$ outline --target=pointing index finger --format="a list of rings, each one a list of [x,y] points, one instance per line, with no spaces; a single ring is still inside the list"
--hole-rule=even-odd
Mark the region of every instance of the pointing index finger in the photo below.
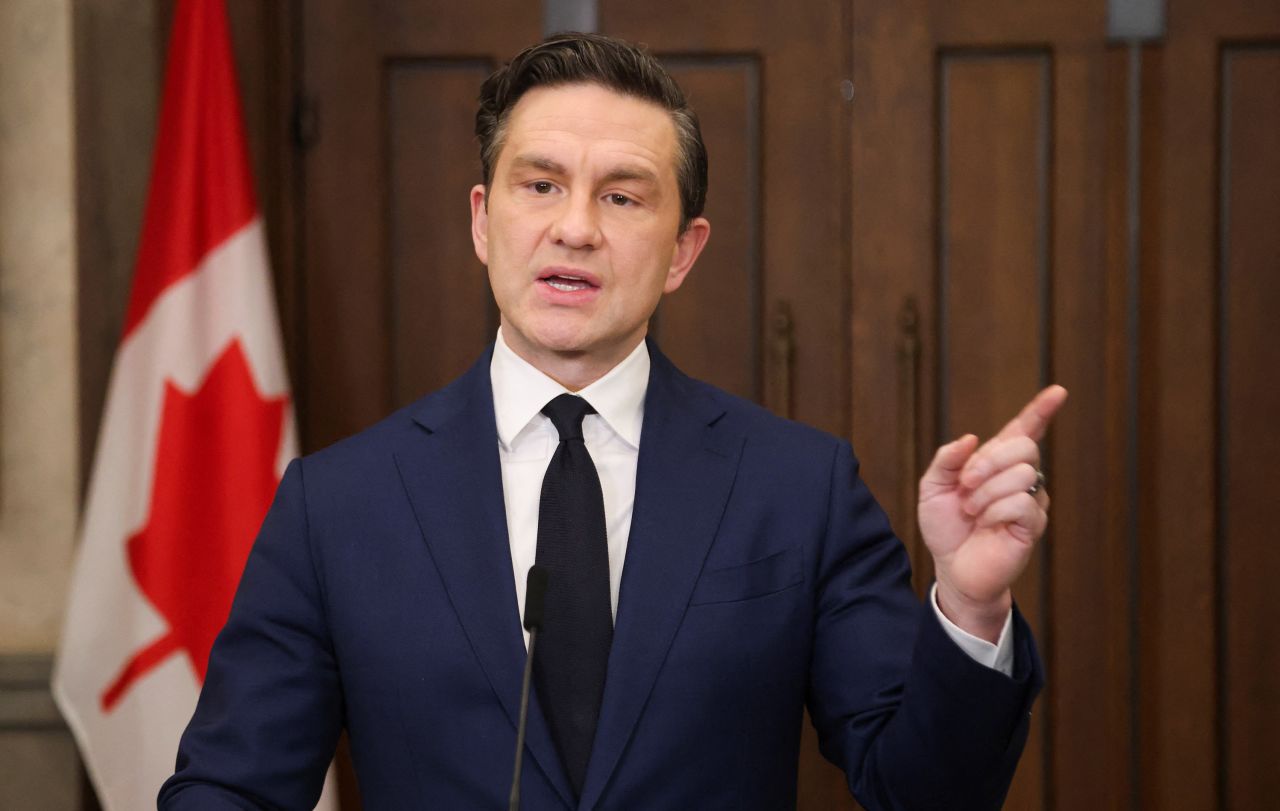
[[[1038,442],[1044,436],[1053,417],[1067,399],[1067,390],[1060,385],[1054,384],[1040,391],[1022,410],[1017,416],[1002,428],[997,437],[1004,438],[1025,435]]]

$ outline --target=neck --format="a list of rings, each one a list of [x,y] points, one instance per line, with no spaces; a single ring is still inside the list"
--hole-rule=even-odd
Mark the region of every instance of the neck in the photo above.
[[[600,379],[626,358],[626,353],[615,358],[603,358],[590,356],[586,353],[554,354],[547,356],[529,356],[512,346],[513,351],[523,359],[571,392],[578,392]]]
[[[514,340],[510,330],[504,328],[502,333],[504,342],[516,355],[571,392],[579,392],[604,376],[625,359],[635,348],[635,344],[613,353],[603,354],[584,351],[572,352],[558,352],[550,350],[537,351],[518,339]]]

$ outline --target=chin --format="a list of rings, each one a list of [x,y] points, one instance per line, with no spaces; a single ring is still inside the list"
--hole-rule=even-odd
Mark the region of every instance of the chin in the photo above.
[[[543,349],[564,357],[576,357],[589,354],[591,350],[591,346],[588,341],[569,339],[560,340],[545,340],[539,342],[539,346]]]
[[[533,349],[552,352],[561,355],[576,355],[586,353],[591,345],[589,338],[579,326],[557,323],[535,325],[532,329],[522,332]]]

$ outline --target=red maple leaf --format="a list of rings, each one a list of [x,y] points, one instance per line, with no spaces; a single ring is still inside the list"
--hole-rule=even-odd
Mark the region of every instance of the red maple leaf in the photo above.
[[[199,681],[203,682],[213,640],[225,622],[254,537],[268,509],[278,480],[275,469],[288,396],[267,400],[259,397],[239,342],[233,342],[214,365],[200,389],[189,395],[167,380],[157,447],[150,514],[146,526],[127,540],[128,563],[139,588],[170,625],[166,634],[135,652],[101,697],[103,711],[110,711],[135,681],[179,651],[185,652]]]

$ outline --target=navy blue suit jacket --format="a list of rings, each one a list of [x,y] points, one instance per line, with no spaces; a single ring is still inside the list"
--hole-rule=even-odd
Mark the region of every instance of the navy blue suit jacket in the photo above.
[[[1040,668],[1027,625],[1016,617],[1016,665],[1013,679],[977,664],[956,647],[910,589],[908,556],[863,482],[848,443],[788,421],[680,373],[651,344],[652,365],[638,464],[634,513],[598,730],[581,799],[575,802],[535,696],[531,707],[522,794],[525,809],[781,809],[794,807],[801,722],[807,702],[826,756],[846,771],[852,791],[869,809],[999,808],[1026,737],[1030,704],[1040,684]],[[289,466],[248,561],[228,622],[213,649],[200,703],[180,745],[177,772],[160,792],[162,809],[311,808],[341,729],[346,728],[366,809],[492,809],[505,808],[525,652],[515,600],[487,354],[462,378],[364,432]]]

